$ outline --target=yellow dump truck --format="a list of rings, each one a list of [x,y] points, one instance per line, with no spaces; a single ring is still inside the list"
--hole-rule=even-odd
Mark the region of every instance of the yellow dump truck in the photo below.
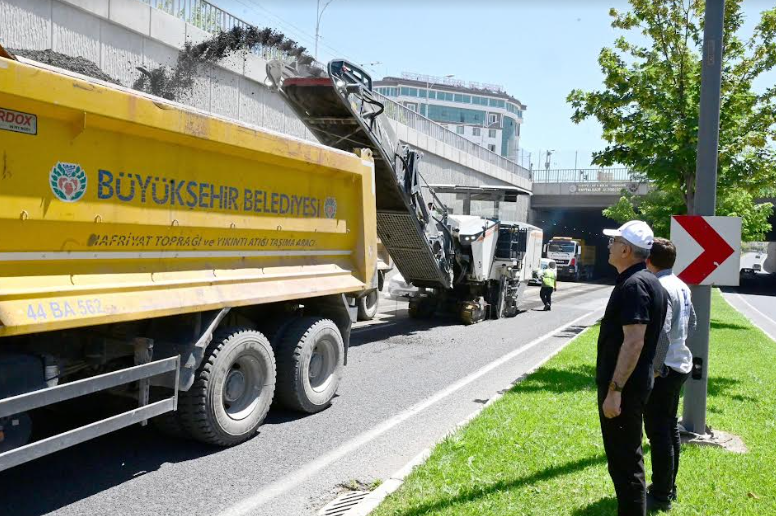
[[[356,299],[377,286],[374,165],[369,151],[345,152],[293,138],[29,62],[0,58],[0,471],[137,422],[157,421],[164,430],[217,445],[233,445],[254,436],[273,401],[309,414],[327,408],[337,389],[346,360],[351,323],[356,319]],[[31,442],[31,411],[97,392],[130,398],[138,406],[57,436]]]

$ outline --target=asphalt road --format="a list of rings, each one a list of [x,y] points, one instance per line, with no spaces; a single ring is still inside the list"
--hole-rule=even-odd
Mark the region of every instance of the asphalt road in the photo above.
[[[749,278],[743,278],[739,287],[723,287],[722,290],[725,297],[731,304],[772,337],[776,339],[776,273],[760,272]],[[761,263],[761,260],[753,260],[754,256],[750,256],[749,263]],[[744,267],[744,260],[742,256],[742,267]],[[752,255],[754,253],[746,253]]]
[[[764,261],[766,255],[762,253],[747,252],[742,254],[740,260],[740,268],[753,268],[755,264],[760,264],[761,266]]]
[[[0,502],[4,513],[19,516],[46,514],[67,515],[254,515],[295,516],[312,515],[343,491],[342,485],[355,482],[367,484],[390,476],[425,448],[432,445],[491,398],[551,355],[601,315],[610,286],[561,283],[551,312],[539,312],[538,288],[529,288],[519,316],[465,327],[450,319],[418,321],[407,318],[405,302],[383,300],[378,320],[360,324],[354,329],[345,377],[331,408],[312,417],[273,409],[257,437],[232,449],[218,449],[163,437],[150,428],[133,427],[0,473]]]

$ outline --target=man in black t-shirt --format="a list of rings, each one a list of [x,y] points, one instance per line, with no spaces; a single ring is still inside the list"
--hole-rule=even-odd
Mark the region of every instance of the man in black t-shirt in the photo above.
[[[604,234],[611,237],[609,245],[609,263],[617,269],[618,277],[602,319],[597,347],[596,381],[598,388],[599,416],[609,472],[613,481],[618,501],[618,515],[646,515],[646,488],[642,447],[642,425],[644,408],[653,386],[653,374],[652,363],[661,329],[666,315],[667,301],[663,288],[657,278],[646,269],[646,261],[653,242],[653,232],[643,221],[630,221],[616,230],[604,230]]]

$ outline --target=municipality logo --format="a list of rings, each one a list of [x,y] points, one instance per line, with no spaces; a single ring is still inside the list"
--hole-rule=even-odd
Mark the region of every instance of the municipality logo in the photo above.
[[[57,198],[65,202],[76,202],[82,198],[87,188],[87,177],[81,166],[77,164],[58,162],[53,168],[50,173],[50,184],[52,191]]]
[[[327,197],[324,204],[324,213],[326,218],[333,219],[336,217],[337,207],[337,203],[335,197]]]

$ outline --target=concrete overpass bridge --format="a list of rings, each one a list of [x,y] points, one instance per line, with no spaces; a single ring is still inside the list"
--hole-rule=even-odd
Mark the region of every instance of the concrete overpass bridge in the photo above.
[[[611,276],[614,272],[607,263],[608,249],[608,239],[601,233],[604,228],[616,226],[615,222],[602,216],[602,210],[616,203],[624,190],[638,196],[646,194],[649,190],[649,185],[644,179],[626,168],[617,169],[567,169],[534,171],[532,176],[533,184],[529,222],[542,228],[547,239],[556,236],[566,236],[582,238],[588,243],[595,245],[597,258],[596,276]]]

